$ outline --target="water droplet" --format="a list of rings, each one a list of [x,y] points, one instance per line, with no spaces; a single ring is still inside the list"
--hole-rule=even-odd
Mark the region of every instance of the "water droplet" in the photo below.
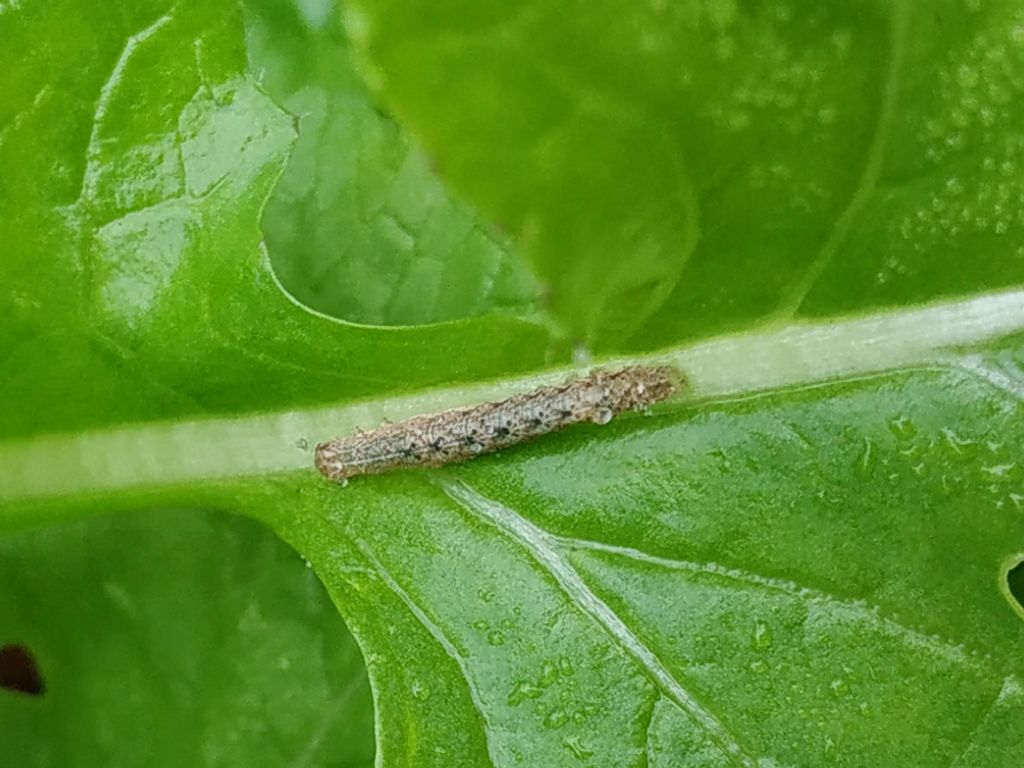
[[[725,120],[725,127],[730,131],[735,133],[743,130],[750,126],[751,120],[750,115],[745,112],[739,111],[734,111],[729,113]]]
[[[505,642],[505,637],[502,631],[497,629],[490,631],[487,635],[487,641],[490,646],[502,646]]]
[[[958,68],[956,78],[960,86],[966,88],[973,88],[978,85],[979,75],[976,69],[967,65],[963,65]]]
[[[772,631],[768,624],[760,620],[755,622],[751,644],[753,649],[758,650],[766,650],[772,646],[774,640]]]
[[[548,687],[559,678],[559,672],[556,664],[550,661],[545,661],[542,668],[539,680],[539,684],[544,687]]]
[[[900,415],[889,420],[889,428],[893,435],[899,440],[907,440],[913,438],[917,433],[916,428],[911,420],[904,415]]]
[[[414,681],[411,686],[411,693],[413,697],[421,701],[424,701],[430,698],[431,694],[430,687],[419,681]]]
[[[973,460],[976,456],[978,451],[978,446],[976,442],[962,437],[949,428],[942,430],[943,439],[941,444],[945,450],[946,455],[955,461],[964,462]]]
[[[543,724],[546,728],[557,729],[563,727],[569,720],[569,715],[563,708],[557,708],[549,713],[544,719]]]
[[[721,31],[733,25],[736,20],[738,10],[736,0],[717,0],[717,2],[713,2],[706,4],[705,8],[710,25],[715,29]]]
[[[873,442],[868,438],[864,438],[862,449],[856,465],[857,473],[863,476],[871,476],[878,461],[877,453],[874,448]]]
[[[515,686],[508,696],[507,701],[509,705],[516,706],[525,700],[539,698],[543,692],[541,688],[528,681],[520,681]]]
[[[1016,462],[1012,463],[991,466],[986,466],[982,468],[983,472],[995,478],[1003,478],[1009,475],[1016,466]]]
[[[482,619],[480,619],[473,622],[471,626],[475,629],[482,632],[487,631],[490,627],[489,623]]]
[[[826,736],[824,743],[824,754],[829,757],[835,750],[836,745],[834,741],[831,736]]]
[[[728,474],[731,470],[731,462],[728,454],[720,448],[716,448],[708,452],[708,455],[713,457],[718,460],[718,466],[717,466],[719,473],[723,475]]]
[[[478,597],[482,602],[489,603],[495,598],[496,594],[493,590],[482,588],[477,593]]]
[[[585,747],[585,746],[579,737],[574,735],[569,737],[564,740],[563,745],[572,753],[574,757],[581,761],[590,759],[594,755],[593,751]]]

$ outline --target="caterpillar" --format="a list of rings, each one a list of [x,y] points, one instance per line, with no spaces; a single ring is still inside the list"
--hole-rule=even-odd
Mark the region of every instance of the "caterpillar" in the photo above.
[[[676,369],[666,366],[632,366],[610,371],[599,370],[560,386],[545,387],[501,401],[418,416],[399,422],[384,425],[368,432],[330,440],[317,445],[314,454],[315,467],[327,478],[345,485],[349,477],[378,474],[402,468],[439,466],[466,461],[581,422],[605,424],[622,411],[642,409],[673,396],[683,384],[682,377]]]

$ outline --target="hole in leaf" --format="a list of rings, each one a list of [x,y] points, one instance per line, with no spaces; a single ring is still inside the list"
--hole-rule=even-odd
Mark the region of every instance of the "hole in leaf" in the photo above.
[[[1006,574],[1006,578],[1009,594],[1016,603],[1018,610],[1024,614],[1024,557],[1014,565],[1010,567]]]
[[[44,691],[44,684],[34,657],[26,646],[18,644],[11,644],[0,647],[0,688],[7,689],[31,695],[41,695]]]

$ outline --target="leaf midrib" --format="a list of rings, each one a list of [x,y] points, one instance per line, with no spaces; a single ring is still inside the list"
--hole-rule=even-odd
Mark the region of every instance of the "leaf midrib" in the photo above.
[[[268,412],[231,418],[194,419],[35,437],[0,443],[0,504],[58,501],[68,498],[254,477],[312,469],[312,446],[319,441],[415,415],[499,399],[565,380],[593,366],[580,366],[536,375],[438,389],[323,408]],[[1024,330],[1024,289],[929,306],[829,322],[804,323],[710,340],[648,356],[607,360],[601,366],[668,364],[680,368],[688,382],[682,398],[688,402],[727,399],[752,393],[862,377],[893,370],[957,365],[975,374],[973,359],[953,352]]]

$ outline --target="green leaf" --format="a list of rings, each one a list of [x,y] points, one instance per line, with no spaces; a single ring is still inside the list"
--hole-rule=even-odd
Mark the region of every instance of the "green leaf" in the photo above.
[[[682,398],[603,427],[585,426],[461,466],[359,479],[341,490],[314,474],[310,445],[391,419],[489,400],[565,379],[568,369],[518,375],[568,359],[546,322],[519,317],[480,281],[482,261],[424,237],[420,257],[468,268],[467,307],[437,299],[415,321],[463,316],[457,323],[385,329],[341,323],[298,304],[277,282],[257,226],[298,226],[299,207],[266,205],[295,140],[294,124],[246,73],[241,28],[234,6],[126,2],[106,16],[93,6],[50,1],[0,15],[0,233],[0,569],[12,588],[0,597],[0,632],[36,651],[48,688],[40,701],[0,690],[0,736],[38,764],[355,762],[368,760],[368,705],[347,639],[305,594],[307,569],[242,522],[140,511],[191,508],[239,511],[266,524],[310,562],[363,651],[375,708],[377,763],[383,765],[1017,765],[1024,732],[1024,612],[1016,573],[1024,552],[1024,474],[1017,458],[1024,398],[1024,293],[1002,290],[1020,284],[1016,119],[1023,94],[1020,12],[1010,3],[981,5],[708,3],[564,9],[491,3],[358,3],[350,16],[374,84],[462,193],[506,229],[550,287],[554,320],[593,349],[656,348],[657,355],[619,360],[676,364],[689,380]],[[303,3],[304,31],[268,3],[250,8],[251,61],[264,61],[266,86],[283,100],[303,91],[298,72],[333,105],[345,88],[364,117],[369,103],[348,70],[325,4]],[[348,302],[340,292],[318,291],[313,266],[333,267],[333,255],[274,248],[277,268],[307,301]],[[374,159],[366,178],[316,142],[298,153],[377,195],[392,166]],[[140,663],[149,659],[175,681],[202,663],[211,685],[175,701]],[[377,301],[368,280],[354,306],[400,324],[409,305]],[[102,686],[104,668],[124,654],[134,700]],[[125,621],[103,585],[119,583],[147,620]],[[136,738],[124,723],[163,723],[171,735],[161,744]],[[466,210],[445,192],[446,237]],[[309,652],[292,679],[272,665]],[[365,122],[347,135],[358,144],[384,125]],[[955,206],[932,193],[954,175]],[[308,62],[337,62],[336,85]],[[81,634],[94,615],[105,630],[97,642]],[[348,263],[372,264],[377,246],[365,246]],[[77,585],[93,590],[81,608],[67,598]],[[438,189],[421,168],[414,196]],[[314,178],[291,201],[326,190]],[[728,109],[747,97],[746,122]],[[246,623],[252,604],[265,622]]]
[[[24,766],[160,765],[252,766],[294,764],[371,765],[373,753],[369,692],[361,656],[313,574],[266,529],[250,521],[218,514],[164,510],[62,525],[0,538],[0,645],[17,640],[33,650],[46,688],[36,698],[0,690],[0,718],[6,764]]]
[[[166,424],[8,444],[0,460],[16,483],[4,487],[6,515],[28,517],[55,504],[139,506],[158,502],[235,506],[266,521],[310,559],[366,653],[371,679],[378,692],[378,747],[385,765],[562,764],[579,758],[593,764],[753,764],[762,759],[797,765],[875,765],[894,754],[899,764],[1011,765],[1024,727],[1021,655],[1024,611],[1007,589],[1006,572],[1024,551],[1022,473],[1016,459],[1024,394],[1024,295],[1012,294],[950,307],[706,343],[671,358],[691,376],[694,400],[601,428],[580,429],[461,467],[364,479],[343,489],[323,483],[265,418]],[[466,396],[458,390],[414,400],[376,402],[372,416],[395,417]],[[39,475],[42,466],[72,466],[66,458],[84,450],[92,462],[58,481]],[[294,471],[253,483],[267,457],[296,466]],[[324,411],[280,414],[299,430],[325,421]],[[227,446],[226,456],[182,454],[182,434],[194,445]],[[343,425],[368,415],[366,404],[340,409],[326,419]],[[984,342],[1015,328],[1015,340]],[[861,344],[860,354],[835,354]]]
[[[4,54],[19,65],[2,69],[0,92],[12,94],[3,104],[0,164],[4,204],[0,210],[0,233],[6,243],[0,311],[7,320],[0,332],[0,357],[9,373],[0,384],[0,397],[40,406],[0,410],[0,434],[20,435],[187,414],[250,411],[286,403],[314,403],[536,367],[559,351],[537,323],[497,316],[447,325],[382,331],[340,323],[305,309],[283,293],[259,245],[258,216],[295,137],[292,122],[245,75],[238,16],[212,4],[128,5],[113,24],[78,4],[12,11],[0,17],[0,35],[12,42]],[[48,47],[56,18],[64,29],[82,23],[68,47]],[[435,358],[409,360],[408,349],[434,349]],[[89,108],[65,109],[62,87],[73,88],[72,102]],[[57,155],[49,138],[56,131],[63,137]],[[69,380],[89,381],[90,386],[71,390]],[[483,333],[493,344],[474,343]],[[88,38],[89,53],[76,50]]]
[[[895,0],[861,3],[696,1],[668,3],[515,4],[483,0],[439,4],[430,0],[353,0],[348,6],[349,25],[364,56],[367,74],[386,102],[432,152],[448,178],[513,233],[548,286],[552,309],[578,340],[596,348],[652,348],[719,331],[917,302],[1019,284],[1024,277],[1024,251],[1020,246],[1024,107],[1020,97],[1024,47],[1020,3]]]
[[[326,515],[323,534],[346,541],[346,557],[366,567],[324,576],[338,598],[357,592],[389,617],[369,635],[387,654],[379,674],[394,700],[420,697],[436,740],[383,752],[397,764],[523,764],[665,765],[758,764],[762,759],[790,765],[1012,765],[1018,759],[1024,724],[1021,648],[1024,626],[997,585],[1004,565],[1024,544],[1022,472],[1014,446],[1021,445],[1021,383],[1007,393],[978,375],[1001,370],[984,362],[977,368],[902,373],[806,391],[684,408],[577,437],[568,435],[463,469],[319,493],[310,514]],[[449,730],[475,708],[486,743],[451,753]],[[404,610],[403,641],[398,647],[379,636]],[[442,696],[430,695],[439,677],[446,682]],[[1002,364],[1024,361],[1021,347]],[[448,680],[462,683],[455,702]]]
[[[391,325],[430,323],[499,311],[524,315],[532,313],[536,290],[524,266],[506,238],[498,236],[465,205],[451,196],[430,173],[427,161],[374,102],[353,67],[339,13],[332,3],[294,5],[287,0],[252,0],[246,4],[250,68],[260,74],[261,85],[291,113],[300,116],[299,137],[287,167],[264,212],[262,226],[273,263],[285,286],[308,306],[350,321]]]

